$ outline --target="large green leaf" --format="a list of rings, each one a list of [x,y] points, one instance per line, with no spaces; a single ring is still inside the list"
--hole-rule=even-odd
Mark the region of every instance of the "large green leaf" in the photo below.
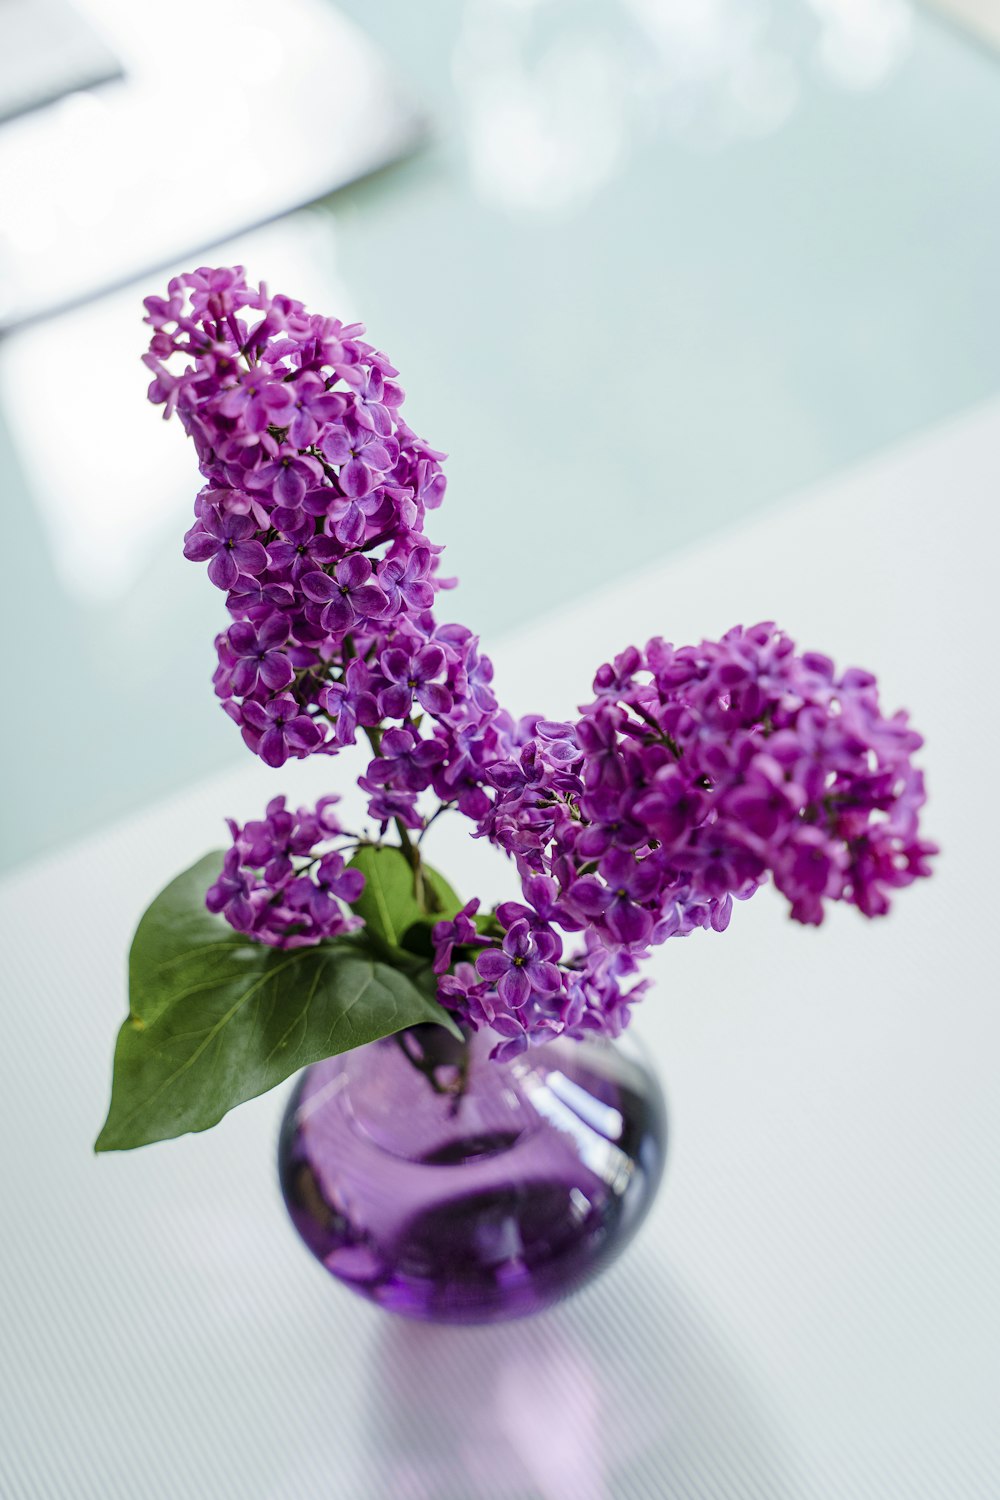
[[[110,1113],[96,1144],[97,1151],[127,1149],[214,1126],[232,1107],[266,1091],[303,1066],[421,1022],[436,1022],[459,1034],[453,1020],[433,998],[433,981],[417,969],[408,974],[373,957],[362,934],[296,950],[275,950],[242,937],[204,907],[204,893],[221,866],[222,856],[214,853],[180,876],[155,899],[138,926],[130,956],[130,1012],[117,1037]]]

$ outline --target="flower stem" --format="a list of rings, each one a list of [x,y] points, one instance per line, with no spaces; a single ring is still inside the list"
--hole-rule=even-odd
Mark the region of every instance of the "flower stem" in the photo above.
[[[467,1035],[459,1045],[443,1028],[433,1027],[434,1032],[442,1032],[440,1036],[431,1036],[431,1027],[419,1026],[395,1033],[394,1040],[408,1062],[426,1078],[433,1092],[451,1098],[451,1115],[456,1115],[468,1087],[470,1063],[469,1041]],[[444,1070],[445,1077],[438,1077],[439,1070]]]

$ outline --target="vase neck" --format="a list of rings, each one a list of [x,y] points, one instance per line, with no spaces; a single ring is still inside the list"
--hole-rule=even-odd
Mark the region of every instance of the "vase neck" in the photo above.
[[[512,1066],[490,1060],[489,1053],[497,1039],[487,1032],[472,1033],[460,1042],[441,1027],[429,1025],[410,1028],[351,1054],[332,1084],[344,1090],[344,1101],[356,1128],[382,1149],[403,1159],[430,1165],[450,1165],[506,1150],[537,1123],[537,1117]]]

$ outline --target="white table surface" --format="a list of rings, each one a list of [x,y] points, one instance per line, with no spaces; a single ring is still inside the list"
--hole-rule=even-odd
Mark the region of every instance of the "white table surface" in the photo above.
[[[586,697],[592,667],[629,641],[656,633],[691,640],[752,618],[775,617],[802,643],[880,672],[887,705],[907,704],[924,733],[931,798],[926,828],[944,847],[937,877],[902,895],[890,920],[874,924],[838,911],[819,932],[791,926],[770,891],[738,910],[726,936],[699,934],[661,949],[637,1026],[662,1063],[673,1129],[666,1185],[637,1244],[601,1282],[544,1318],[496,1329],[440,1329],[399,1323],[335,1285],[299,1244],[281,1208],[272,1153],[286,1088],[241,1109],[212,1134],[98,1160],[89,1148],[104,1111],[113,1037],[125,1004],[124,953],[140,909],[173,871],[218,841],[222,814],[252,815],[279,786],[306,796],[349,776],[348,764],[245,770],[207,783],[10,878],[1,888],[3,1045],[0,1051],[3,1183],[0,1493],[6,1500],[301,1500],[340,1496],[360,1500],[784,1500],[994,1500],[1000,1489],[1000,1423],[995,934],[996,573],[1000,403],[991,404],[763,517],[537,624],[494,649],[498,687],[514,709],[562,713]],[[436,855],[458,887],[493,897],[505,876],[456,822],[439,836]],[[156,734],[156,704],[134,703]]]

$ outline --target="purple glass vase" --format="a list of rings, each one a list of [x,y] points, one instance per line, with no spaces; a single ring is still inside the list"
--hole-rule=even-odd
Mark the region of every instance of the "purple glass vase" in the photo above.
[[[303,1072],[286,1111],[279,1146],[280,1181],[291,1219],[308,1247],[335,1277],[369,1300],[411,1318],[457,1323],[485,1323],[536,1313],[576,1289],[611,1262],[631,1238],[649,1208],[662,1173],[666,1140],[665,1106],[659,1084],[633,1042],[555,1040],[501,1064],[487,1057],[496,1039],[483,1031],[460,1044],[439,1026],[419,1026],[317,1064]]]

